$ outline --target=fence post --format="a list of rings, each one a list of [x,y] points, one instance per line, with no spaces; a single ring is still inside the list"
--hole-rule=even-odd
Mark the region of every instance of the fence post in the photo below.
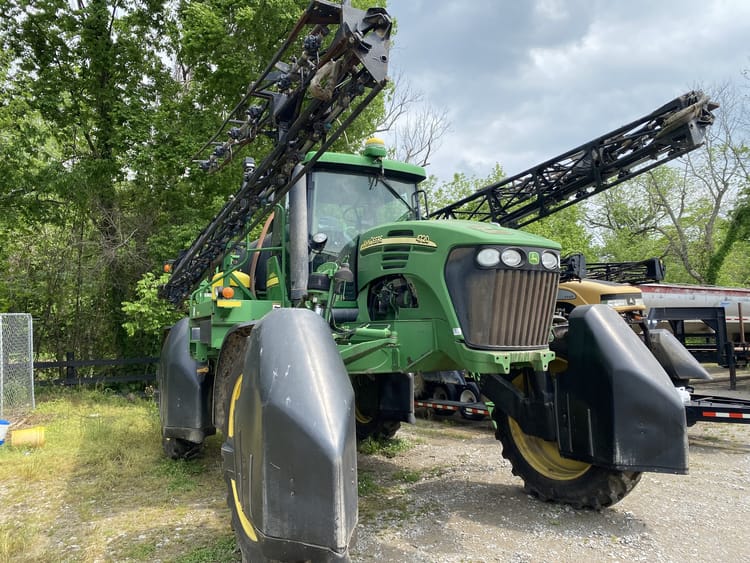
[[[77,371],[75,366],[69,365],[66,368],[66,380],[70,383],[77,382]],[[74,360],[74,352],[66,352],[66,363],[71,364]]]
[[[29,373],[31,385],[31,408],[36,409],[35,399],[34,378],[34,359],[33,336],[33,319],[30,313],[27,315],[28,327],[28,350],[29,354],[28,358],[29,366]]]

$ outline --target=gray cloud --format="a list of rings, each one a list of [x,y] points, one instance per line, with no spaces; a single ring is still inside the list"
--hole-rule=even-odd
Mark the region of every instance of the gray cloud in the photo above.
[[[431,172],[446,180],[456,171],[485,176],[498,161],[508,173],[515,173],[636,118],[697,85],[708,86],[726,81],[744,82],[740,72],[750,66],[750,3],[743,0],[701,3],[696,0],[634,1],[561,0],[509,1],[390,0],[388,9],[398,22],[398,32],[391,58],[394,68],[406,76],[413,88],[423,91],[432,105],[448,109],[453,129],[432,161]]]

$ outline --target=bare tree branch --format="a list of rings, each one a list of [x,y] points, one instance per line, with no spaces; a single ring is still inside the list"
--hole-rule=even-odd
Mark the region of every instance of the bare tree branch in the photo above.
[[[450,129],[447,110],[435,108],[427,102],[423,93],[414,90],[404,75],[398,74],[394,79],[392,88],[386,98],[385,114],[375,132],[389,132],[393,139],[392,154],[400,160],[423,166],[428,165],[430,157],[439,146],[442,138]]]

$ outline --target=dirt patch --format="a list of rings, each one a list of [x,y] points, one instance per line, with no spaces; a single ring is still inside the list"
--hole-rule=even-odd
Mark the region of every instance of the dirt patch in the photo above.
[[[750,517],[750,425],[699,423],[689,429],[690,475],[645,474],[632,493],[615,506],[597,512],[537,501],[523,492],[521,480],[512,475],[488,422],[470,423],[457,417],[449,419],[420,420],[416,426],[404,426],[398,435],[412,443],[412,448],[389,459],[377,456],[360,456],[360,479],[374,479],[379,488],[361,498],[357,545],[352,553],[353,561],[361,562],[590,561],[630,561],[743,560],[749,551],[744,524]],[[741,378],[736,396],[750,397],[750,378]],[[698,391],[717,394],[727,387],[722,379]]]
[[[645,474],[632,493],[614,507],[597,512],[541,502],[523,493],[521,480],[513,476],[488,421],[468,422],[456,415],[403,426],[399,434],[408,447],[388,449],[389,456],[359,454],[360,491],[358,540],[351,553],[354,563],[454,562],[629,561],[681,562],[686,560],[747,561],[748,550],[746,524],[750,517],[750,425],[699,423],[690,429],[690,475]],[[0,451],[0,561],[57,562],[151,561],[201,563],[237,560],[221,468],[219,435],[209,438],[204,457],[188,463],[165,460],[161,452],[156,408],[150,404],[100,397],[82,403],[77,395],[42,405],[25,423],[47,425],[47,446],[29,450],[9,448]],[[726,378],[697,388],[703,394],[729,394]],[[750,399],[750,377],[740,377],[734,396]]]

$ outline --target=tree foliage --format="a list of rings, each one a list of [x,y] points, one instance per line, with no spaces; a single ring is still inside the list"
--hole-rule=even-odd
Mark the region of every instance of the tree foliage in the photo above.
[[[563,254],[582,252],[589,260],[594,257],[590,236],[584,226],[584,211],[582,207],[571,206],[555,214],[525,226],[523,230],[548,238],[561,244]],[[456,173],[451,181],[439,183],[434,177],[429,179],[426,185],[429,193],[429,206],[432,211],[449,205],[503,179],[505,174],[500,164],[496,163],[489,175],[483,178],[468,175],[464,173]]]
[[[660,167],[621,186],[598,196],[589,210],[589,220],[601,243],[600,253],[603,260],[620,261],[634,261],[656,256],[661,257],[667,266],[668,281],[685,283],[743,285],[750,276],[750,266],[746,267],[729,257],[747,248],[749,230],[747,204],[750,187],[747,117],[747,101],[733,88],[723,87],[712,93],[711,98],[720,102],[717,120],[708,131],[705,146],[672,164]]]
[[[160,264],[186,247],[241,184],[237,164],[218,175],[184,174],[191,155],[214,133],[228,108],[234,107],[251,81],[267,63],[309,2],[305,0],[206,0],[198,2],[87,0],[6,0],[0,28],[0,209],[0,265],[6,273],[0,282],[0,305],[3,311],[30,311],[36,319],[36,349],[41,355],[58,356],[73,350],[78,357],[136,354],[160,339],[155,325],[170,318],[152,298]],[[355,149],[374,128],[384,107],[378,102],[356,121],[336,147]],[[260,161],[270,148],[270,143],[253,146],[254,157]]]

